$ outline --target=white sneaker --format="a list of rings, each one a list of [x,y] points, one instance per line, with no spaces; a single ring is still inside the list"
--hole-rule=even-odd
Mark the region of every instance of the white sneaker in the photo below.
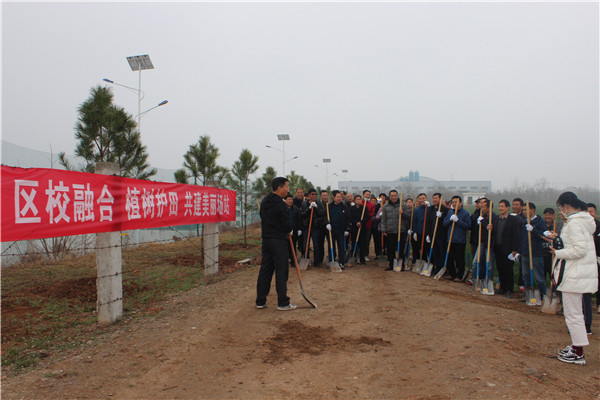
[[[557,355],[567,354],[568,353],[572,350],[572,346],[570,344],[563,349],[557,351]]]
[[[290,302],[287,306],[279,306],[276,308],[280,311],[285,311],[294,310],[298,307]]]

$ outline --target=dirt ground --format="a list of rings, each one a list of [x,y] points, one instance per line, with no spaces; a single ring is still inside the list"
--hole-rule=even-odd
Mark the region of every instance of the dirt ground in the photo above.
[[[411,272],[384,271],[374,260],[363,266],[351,267],[341,273],[332,273],[323,268],[303,271],[303,284],[307,293],[319,303],[316,310],[302,299],[295,270],[291,269],[287,292],[299,309],[288,312],[277,311],[274,286],[265,309],[254,309],[255,288],[258,266],[236,271],[208,286],[196,288],[166,300],[157,313],[134,325],[126,319],[115,326],[97,329],[106,331],[86,347],[47,357],[33,371],[13,377],[2,376],[2,398],[7,399],[272,399],[299,398],[340,399],[362,398],[381,399],[599,399],[600,395],[599,315],[595,314],[590,346],[586,348],[587,366],[567,365],[555,359],[555,351],[571,343],[562,316],[544,314],[521,301],[500,296],[482,296],[463,284],[423,277]]]

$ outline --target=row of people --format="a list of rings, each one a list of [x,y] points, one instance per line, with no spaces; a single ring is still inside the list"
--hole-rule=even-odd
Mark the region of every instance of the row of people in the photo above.
[[[346,264],[348,246],[358,247],[360,263],[365,263],[374,222],[383,239],[381,243],[387,254],[390,269],[395,258],[416,262],[417,257],[432,264],[440,275],[445,269],[448,280],[462,281],[466,279],[465,253],[469,229],[471,247],[476,250],[473,259],[473,277],[494,277],[495,260],[499,269],[500,292],[510,296],[514,287],[513,263],[520,260],[521,267],[519,285],[534,286],[533,282],[526,278],[529,265],[533,265],[535,281],[543,296],[546,290],[545,254],[557,259],[552,267],[552,281],[562,295],[565,320],[573,343],[557,352],[558,360],[584,365],[583,346],[589,345],[584,315],[585,295],[598,291],[600,272],[600,224],[596,219],[596,205],[583,203],[571,192],[564,192],[557,201],[564,227],[553,216],[553,210],[545,209],[543,218],[537,215],[535,204],[529,201],[524,209],[524,202],[518,198],[513,200],[511,214],[508,199],[498,202],[498,214],[494,213],[491,202],[485,197],[476,201],[476,209],[472,215],[464,207],[460,196],[454,195],[449,203],[444,202],[440,193],[435,193],[430,204],[423,192],[413,201],[408,195],[404,202],[394,189],[379,199],[372,199],[370,191],[365,190],[362,196],[333,191],[331,203],[326,192],[321,192],[319,200],[314,189],[309,190],[299,209],[294,203],[295,199],[287,193],[288,181],[284,177],[273,180],[273,193],[262,200],[261,209],[263,248],[263,260],[258,278],[256,308],[264,308],[272,274],[277,271],[278,310],[291,310],[296,308],[286,295],[287,268],[282,263],[283,254],[295,253],[299,242],[302,254],[309,256],[309,240],[313,242],[314,253],[313,264],[318,267],[323,261],[325,231],[331,234],[331,254],[342,265]],[[291,247],[281,249],[285,235],[289,237]],[[277,203],[277,198],[283,198],[287,204],[280,207]]]

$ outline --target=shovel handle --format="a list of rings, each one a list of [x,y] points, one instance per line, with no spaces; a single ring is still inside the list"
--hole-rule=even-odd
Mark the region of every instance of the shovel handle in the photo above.
[[[308,233],[306,239],[305,253],[306,254],[308,259],[308,250],[310,242],[310,236],[312,223],[314,208],[311,208],[311,211],[310,215]]]
[[[299,281],[300,283],[301,281],[301,276],[299,267],[297,259],[296,252],[294,251],[292,251],[293,258]],[[289,242],[292,249],[294,249],[293,241],[292,240],[292,236],[288,234]]]

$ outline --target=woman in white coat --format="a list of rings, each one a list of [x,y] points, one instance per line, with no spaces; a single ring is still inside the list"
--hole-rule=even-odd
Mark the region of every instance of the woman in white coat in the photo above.
[[[582,308],[582,297],[584,293],[592,293],[598,290],[598,273],[596,263],[595,248],[592,236],[595,230],[595,221],[587,211],[587,205],[583,202],[572,192],[565,192],[558,197],[557,204],[561,213],[567,221],[560,235],[562,246],[555,242],[551,250],[555,255],[556,260],[553,270],[552,278],[558,290],[562,292],[563,308],[565,321],[573,344],[558,352],[558,359],[564,362],[585,365],[585,358],[583,352],[583,347],[589,345]]]

